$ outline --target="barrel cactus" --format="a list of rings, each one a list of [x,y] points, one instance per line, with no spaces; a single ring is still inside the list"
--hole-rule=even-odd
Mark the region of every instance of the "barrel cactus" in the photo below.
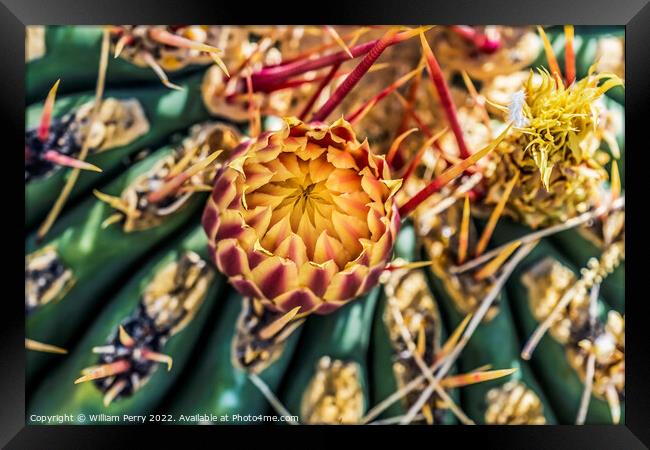
[[[622,30],[617,28],[469,26],[295,26],[118,25],[106,27],[47,26],[28,31],[25,167],[26,211],[25,294],[28,412],[37,415],[90,414],[101,418],[153,414],[173,424],[274,423],[331,424],[482,424],[515,425],[624,423],[625,417],[625,189]]]

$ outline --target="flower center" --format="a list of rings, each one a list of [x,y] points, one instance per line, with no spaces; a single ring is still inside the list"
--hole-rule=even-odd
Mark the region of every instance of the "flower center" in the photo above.
[[[314,159],[305,161],[294,153],[281,153],[272,165],[277,178],[246,192],[246,202],[249,208],[270,207],[271,211],[270,223],[260,241],[264,248],[275,253],[289,235],[296,235],[304,244],[307,257],[312,261],[320,263],[332,258],[341,266],[357,257],[363,249],[359,239],[369,238],[367,223],[368,205],[372,200],[361,188],[361,177],[354,169],[342,169],[334,167],[324,154]],[[252,177],[252,168],[246,167],[245,169]]]
[[[300,194],[300,198],[302,199],[309,200],[310,195],[313,190],[315,186],[316,185],[312,183],[307,186],[302,188],[302,192]]]
[[[282,206],[286,203],[292,203],[294,211],[301,214],[308,214],[311,222],[314,223],[314,213],[319,206],[324,206],[330,203],[328,200],[326,190],[324,183],[312,183],[307,176],[307,180],[301,183],[295,181],[287,183],[290,186],[295,186],[294,192],[288,195],[280,206]],[[297,233],[297,224],[292,223],[292,230]]]

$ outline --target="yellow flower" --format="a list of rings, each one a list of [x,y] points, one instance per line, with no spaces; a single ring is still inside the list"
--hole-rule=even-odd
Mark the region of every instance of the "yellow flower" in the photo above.
[[[599,197],[603,182],[609,177],[603,166],[606,156],[600,149],[601,140],[608,125],[602,116],[602,108],[597,101],[607,90],[623,83],[615,74],[593,74],[593,66],[588,75],[566,87],[541,68],[538,75],[531,71],[521,90],[515,93],[507,110],[509,119],[516,128],[497,148],[497,156],[488,175],[489,189],[485,204],[496,204],[504,193],[507,181],[518,175],[518,182],[508,198],[506,211],[520,221],[533,228],[547,226],[567,220],[590,209]]]
[[[557,165],[559,170],[591,162],[597,147],[592,144],[591,135],[595,133],[598,125],[598,111],[594,103],[607,89],[623,83],[616,75],[605,73],[593,76],[593,67],[588,76],[567,87],[561,82],[557,82],[547,71],[540,70],[541,82],[536,80],[532,71],[521,92],[514,96],[510,109],[511,118],[523,134],[520,141],[539,169],[544,187],[549,190],[553,168]],[[598,86],[601,79],[609,79],[602,86]]]

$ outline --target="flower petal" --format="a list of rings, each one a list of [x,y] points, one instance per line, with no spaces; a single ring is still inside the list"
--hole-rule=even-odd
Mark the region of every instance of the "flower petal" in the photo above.
[[[308,259],[312,261],[314,260],[314,256],[316,241],[316,230],[311,222],[307,216],[308,215],[303,215],[300,220],[297,231],[297,235],[301,236],[306,248]]]
[[[335,167],[339,169],[355,169],[355,171],[359,171],[357,164],[353,156],[348,151],[344,150],[339,150],[335,148],[330,146],[327,153],[327,161]]]
[[[361,190],[361,178],[354,170],[346,169],[334,169],[328,177],[326,184],[327,189],[332,191],[341,193],[350,192],[357,192]]]
[[[313,183],[318,183],[327,179],[331,173],[335,169],[332,165],[327,163],[325,159],[321,158],[310,160],[309,165],[309,176]]]
[[[214,239],[218,230],[219,224],[219,216],[218,209],[215,204],[211,196],[207,202],[203,212],[201,222],[209,241],[212,242]]]
[[[304,161],[314,160],[320,157],[326,150],[325,148],[317,144],[312,142],[308,142],[306,146],[301,150],[296,152],[297,156]]]
[[[263,163],[276,159],[280,154],[283,150],[283,146],[279,143],[274,142],[274,140],[270,138],[268,145],[263,147],[259,147],[255,146],[254,150],[255,158],[258,162]],[[248,151],[251,153],[251,150]]]
[[[277,247],[292,233],[289,216],[284,216],[268,230],[266,234],[261,241],[262,245],[268,250],[275,253]]]
[[[331,216],[331,221],[341,242],[349,255],[358,255],[362,248],[359,239],[369,237],[367,222],[352,216],[346,216],[338,211],[334,211]]]
[[[243,232],[244,226],[244,220],[242,216],[238,211],[232,210],[225,210],[221,212],[219,219],[219,225],[215,237],[217,241],[230,238],[236,238]]]
[[[314,311],[315,314],[324,315],[329,314],[346,305],[349,301],[326,301],[319,304],[318,306]]]
[[[325,293],[324,298],[327,301],[339,301],[351,299],[357,296],[357,293],[362,285],[369,269],[365,266],[357,265],[345,271],[335,274]]]
[[[239,176],[235,170],[226,167],[215,180],[211,197],[220,210],[226,209],[237,195],[237,189],[235,183],[235,181]]]
[[[388,261],[392,254],[394,241],[393,236],[391,232],[387,232],[369,249],[370,253],[370,266],[372,266],[384,264]]]
[[[259,289],[252,281],[240,275],[229,278],[230,282],[237,291],[244,296],[259,299],[263,299],[264,297],[263,293]]]
[[[371,240],[377,241],[386,231],[386,217],[377,209],[384,209],[376,203],[373,203],[369,209],[367,216],[367,221],[368,227],[371,233]]]
[[[308,259],[306,247],[302,239],[296,233],[291,233],[288,237],[283,240],[274,251],[275,255],[291,260],[299,267],[306,263]]]
[[[289,170],[285,166],[280,158],[273,160],[265,164],[273,174],[271,182],[282,182],[294,177],[295,175]]]
[[[247,162],[244,163],[245,185],[245,192],[252,192],[270,182],[273,176],[273,172],[266,166],[256,162]]]
[[[345,250],[341,242],[329,236],[327,231],[323,230],[317,240],[314,252],[314,262],[321,264],[330,261],[335,261],[339,267],[343,267],[346,261]]]
[[[379,279],[386,265],[382,264],[371,268],[365,278],[357,294],[358,296],[364,295],[367,293],[379,283]]]
[[[311,262],[301,265],[299,271],[299,285],[308,288],[314,292],[317,296],[322,297],[325,293],[330,282],[334,274],[338,272],[338,268],[335,263],[335,262],[331,260],[322,264],[316,264]]]
[[[387,188],[385,184],[379,181],[375,176],[371,174],[369,170],[364,169],[365,173],[363,173],[361,180],[361,184],[363,189],[374,202],[383,203],[387,197],[389,193]]]
[[[251,272],[252,280],[266,298],[273,299],[278,296],[297,286],[298,275],[298,271],[294,263],[277,256],[266,258]]]
[[[224,240],[217,241],[215,255],[216,264],[219,270],[227,276],[230,277],[247,273],[249,272],[247,253],[239,246],[237,239],[226,239]]]
[[[363,192],[350,193],[345,193],[335,196],[330,196],[341,213],[353,215],[360,219],[365,220],[369,210],[368,204],[370,200],[368,196]]]
[[[302,287],[290,291],[277,297],[274,301],[279,310],[286,313],[296,307],[300,307],[298,314],[303,315],[308,314],[314,311],[321,301],[310,289]]]
[[[258,236],[263,236],[266,232],[269,226],[271,218],[271,208],[269,207],[259,206],[255,208],[242,211],[242,213],[245,223],[249,226],[255,229],[255,231]]]

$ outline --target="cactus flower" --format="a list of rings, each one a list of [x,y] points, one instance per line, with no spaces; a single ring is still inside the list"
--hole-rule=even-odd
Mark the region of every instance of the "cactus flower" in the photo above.
[[[261,134],[258,138],[242,142],[229,161],[217,173],[212,194],[204,211],[202,222],[209,239],[209,247],[216,266],[242,295],[258,299],[266,309],[284,314],[300,306],[298,318],[312,313],[327,314],[369,291],[377,282],[392,255],[393,245],[401,221],[394,197],[402,182],[391,178],[391,172],[383,157],[372,153],[366,140],[359,143],[349,123],[342,118],[329,125],[318,123],[306,124],[295,118],[286,118],[281,130]]]
[[[534,229],[563,222],[589,209],[600,195],[600,186],[609,177],[603,165],[604,155],[600,148],[602,138],[610,126],[604,116],[603,106],[598,102],[600,97],[611,88],[622,84],[622,80],[612,73],[595,74],[593,66],[587,76],[574,82],[567,87],[557,80],[559,75],[552,75],[541,68],[536,75],[531,71],[521,90],[513,94],[507,112],[516,129],[498,149],[495,169],[488,176],[489,191],[485,203],[496,204],[503,195],[505,186],[504,180],[511,180],[516,173],[520,178],[516,187],[507,200],[506,212]]]

